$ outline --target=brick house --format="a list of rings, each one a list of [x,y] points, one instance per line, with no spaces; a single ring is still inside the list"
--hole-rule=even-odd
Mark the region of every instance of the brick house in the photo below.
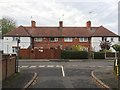
[[[20,48],[33,48],[31,49],[38,48],[57,48],[59,47],[63,49],[67,49],[73,46],[74,45],[79,45],[83,46],[89,51],[99,51],[100,49],[99,44],[100,46],[100,41],[104,40],[111,41],[113,45],[114,44],[119,42],[119,36],[112,32],[106,28],[102,26],[97,27],[91,26],[91,21],[87,21],[85,27],[67,27],[63,26],[63,21],[59,21],[59,26],[57,27],[46,27],[48,26],[42,27],[36,26],[36,22],[32,20],[31,22],[31,26],[20,26],[16,28],[16,29],[9,32],[5,35],[4,34],[3,43],[3,47],[4,53],[17,53],[15,52],[17,44],[16,38],[18,38],[19,36],[20,42]]]

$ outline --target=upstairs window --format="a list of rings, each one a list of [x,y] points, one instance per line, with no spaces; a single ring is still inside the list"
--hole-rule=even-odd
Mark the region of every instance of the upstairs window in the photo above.
[[[41,38],[35,38],[33,39],[37,42],[42,42],[43,39]]]
[[[115,41],[114,40],[113,36],[112,38],[111,36],[111,42]]]
[[[88,42],[88,38],[85,38],[83,37],[78,39],[80,40],[78,41],[83,42]]]
[[[58,40],[58,38],[51,37],[50,39],[49,37],[49,41],[52,42],[57,42]]]
[[[71,38],[64,38],[64,42],[72,42],[74,40]]]
[[[107,41],[107,37],[102,37],[102,41]]]
[[[17,41],[19,39],[20,41],[20,37],[13,37],[13,41]]]

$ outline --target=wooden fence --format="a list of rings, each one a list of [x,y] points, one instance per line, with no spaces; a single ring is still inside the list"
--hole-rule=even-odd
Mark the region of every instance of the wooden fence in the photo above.
[[[19,54],[19,58],[24,59],[60,59],[61,55],[61,50],[59,49],[20,49]]]
[[[16,72],[16,57],[15,56],[4,55],[2,56],[2,60],[0,60],[0,63],[2,63],[2,80],[4,80],[6,79],[12,75]],[[1,64],[0,65],[1,65]]]

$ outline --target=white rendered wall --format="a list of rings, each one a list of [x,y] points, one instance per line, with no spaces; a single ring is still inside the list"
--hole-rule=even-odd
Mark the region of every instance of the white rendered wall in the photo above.
[[[100,50],[101,50],[100,45],[101,40],[102,42],[102,37],[92,37],[91,40],[91,44],[93,51],[97,51],[96,52]],[[113,42],[112,40],[111,45],[118,44],[118,39],[119,41],[118,37],[107,37],[107,41],[111,41],[111,38],[113,38]],[[112,50],[112,52],[116,52],[115,51],[111,46],[110,50]]]
[[[4,37],[3,39],[3,43],[2,47],[3,45],[2,49],[3,47],[3,52],[7,54],[13,54],[16,52],[13,53],[13,48],[11,47],[17,47],[17,41],[13,41],[13,37]],[[20,45],[19,43],[20,48],[28,48],[30,45],[30,37],[20,37]]]
[[[0,39],[0,51],[4,50],[3,49],[2,46],[3,48],[2,44],[3,46],[3,39]]]

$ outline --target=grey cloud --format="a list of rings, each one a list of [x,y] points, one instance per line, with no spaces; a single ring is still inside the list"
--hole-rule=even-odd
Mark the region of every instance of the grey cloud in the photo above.
[[[86,24],[84,23],[88,20],[94,21],[92,23],[92,25],[98,25],[98,26],[102,24],[102,25],[107,27],[115,32],[116,32],[117,28],[116,29],[117,23],[117,7],[116,9],[117,3],[115,2],[116,3],[110,2],[112,3],[104,2],[72,2],[74,1],[59,2],[55,0],[51,0],[54,2],[49,2],[48,0],[44,0],[42,3],[43,0],[40,0],[38,3],[38,0],[18,0],[16,3],[16,0],[11,0],[14,2],[10,2],[10,0],[4,0],[0,1],[0,11],[3,13],[0,13],[0,17],[4,16],[10,16],[15,18],[17,22],[18,25],[30,25],[31,16],[34,18],[31,18],[37,21],[37,25],[58,25],[58,22],[59,18],[62,18],[62,14],[64,14],[63,21],[64,19],[64,25],[70,25],[74,26],[76,25],[81,26]],[[91,14],[88,12],[92,12]],[[115,24],[110,24],[113,23]],[[22,2],[19,2],[20,1]]]

